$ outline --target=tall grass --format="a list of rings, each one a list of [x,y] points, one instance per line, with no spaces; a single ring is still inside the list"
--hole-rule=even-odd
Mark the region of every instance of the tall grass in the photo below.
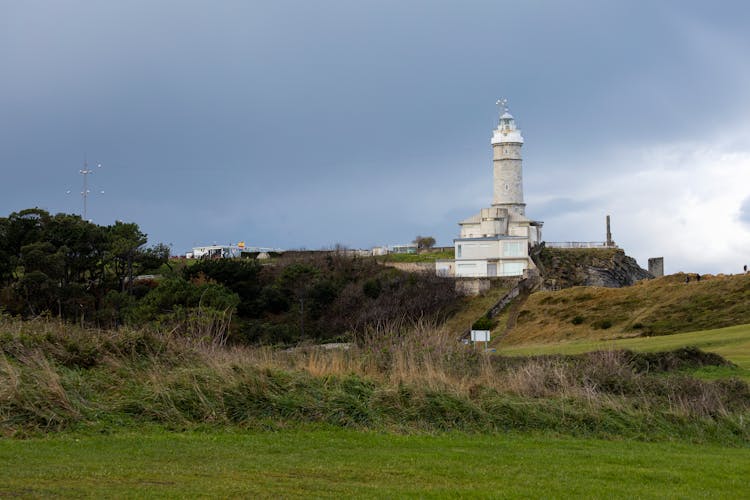
[[[651,439],[677,437],[747,443],[750,439],[750,388],[738,380],[699,381],[673,369],[724,362],[695,351],[672,354],[669,363],[627,351],[606,351],[584,355],[510,358],[489,355],[456,342],[454,335],[427,320],[380,325],[367,331],[349,348],[325,349],[315,345],[283,350],[266,347],[225,346],[169,331],[124,329],[115,331],[89,330],[42,319],[27,323],[2,316],[0,320],[0,431],[9,434],[87,426],[137,425],[146,422],[178,428],[200,425],[227,425],[249,427],[280,427],[315,421],[338,426],[413,431],[455,429],[485,431],[516,429],[548,430],[576,434],[619,435]]]

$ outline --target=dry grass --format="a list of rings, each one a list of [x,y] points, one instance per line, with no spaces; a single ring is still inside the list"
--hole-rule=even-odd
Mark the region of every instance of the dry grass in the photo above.
[[[491,288],[478,296],[462,298],[459,310],[445,321],[444,328],[454,333],[454,338],[468,330],[476,320],[482,316],[502,298],[510,290],[510,286],[504,281],[498,280],[492,282]]]
[[[452,331],[425,320],[410,324],[385,325],[369,330],[356,346],[334,349],[306,346],[285,350],[264,347],[222,346],[169,332],[84,330],[50,321],[22,322],[2,317],[0,323],[0,430],[7,432],[30,426],[39,430],[65,428],[78,422],[142,420],[181,427],[198,424],[255,425],[259,422],[327,422],[335,425],[365,427],[495,429],[499,426],[593,432],[627,432],[630,420],[641,422],[656,419],[667,427],[677,425],[692,429],[689,419],[700,419],[705,429],[714,429],[720,424],[747,438],[750,396],[747,384],[734,380],[709,382],[644,370],[638,354],[625,351],[606,351],[566,357],[505,358],[488,355],[458,343]]]
[[[706,276],[698,283],[694,276],[688,284],[683,273],[652,280],[642,281],[630,287],[618,288],[579,287],[551,292],[533,293],[521,309],[515,328],[500,341],[504,345],[512,345],[588,339],[606,340],[633,337],[662,335],[750,323],[750,275]]]

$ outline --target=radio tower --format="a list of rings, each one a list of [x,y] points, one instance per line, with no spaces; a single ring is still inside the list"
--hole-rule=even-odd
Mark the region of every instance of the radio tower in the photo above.
[[[87,160],[84,161],[83,169],[79,170],[79,172],[83,177],[83,187],[81,193],[82,201],[83,205],[82,216],[83,220],[88,220],[87,215],[87,203],[88,197],[90,193],[88,182],[88,176],[95,172],[90,168]],[[101,168],[103,166],[101,164],[97,164],[97,168]],[[104,192],[100,191],[102,193]]]

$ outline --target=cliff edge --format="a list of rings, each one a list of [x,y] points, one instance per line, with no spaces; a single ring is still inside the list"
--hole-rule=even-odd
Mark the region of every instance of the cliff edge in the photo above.
[[[567,249],[547,247],[542,244],[532,249],[531,255],[540,272],[542,280],[542,289],[552,290],[577,286],[594,286],[616,288],[633,285],[637,281],[654,277],[649,272],[640,267],[632,257],[627,256],[623,250],[618,248],[575,248]]]

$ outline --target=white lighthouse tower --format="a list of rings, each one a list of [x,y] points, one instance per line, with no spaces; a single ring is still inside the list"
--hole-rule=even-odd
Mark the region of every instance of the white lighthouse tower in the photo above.
[[[497,128],[494,130],[491,142],[493,153],[494,187],[494,193],[492,206],[506,208],[509,212],[519,215],[525,215],[525,204],[523,200],[522,160],[521,149],[524,141],[521,132],[517,127],[513,116],[509,113],[506,98],[498,101],[502,111]]]
[[[436,261],[436,270],[439,275],[463,277],[521,276],[528,269],[534,269],[535,265],[529,255],[529,248],[541,241],[542,222],[526,218],[523,191],[521,150],[524,140],[507,106],[507,100],[503,99],[497,102],[501,109],[498,124],[492,135],[493,197],[491,206],[483,209],[477,214],[460,222],[460,236],[454,240],[455,260]]]

